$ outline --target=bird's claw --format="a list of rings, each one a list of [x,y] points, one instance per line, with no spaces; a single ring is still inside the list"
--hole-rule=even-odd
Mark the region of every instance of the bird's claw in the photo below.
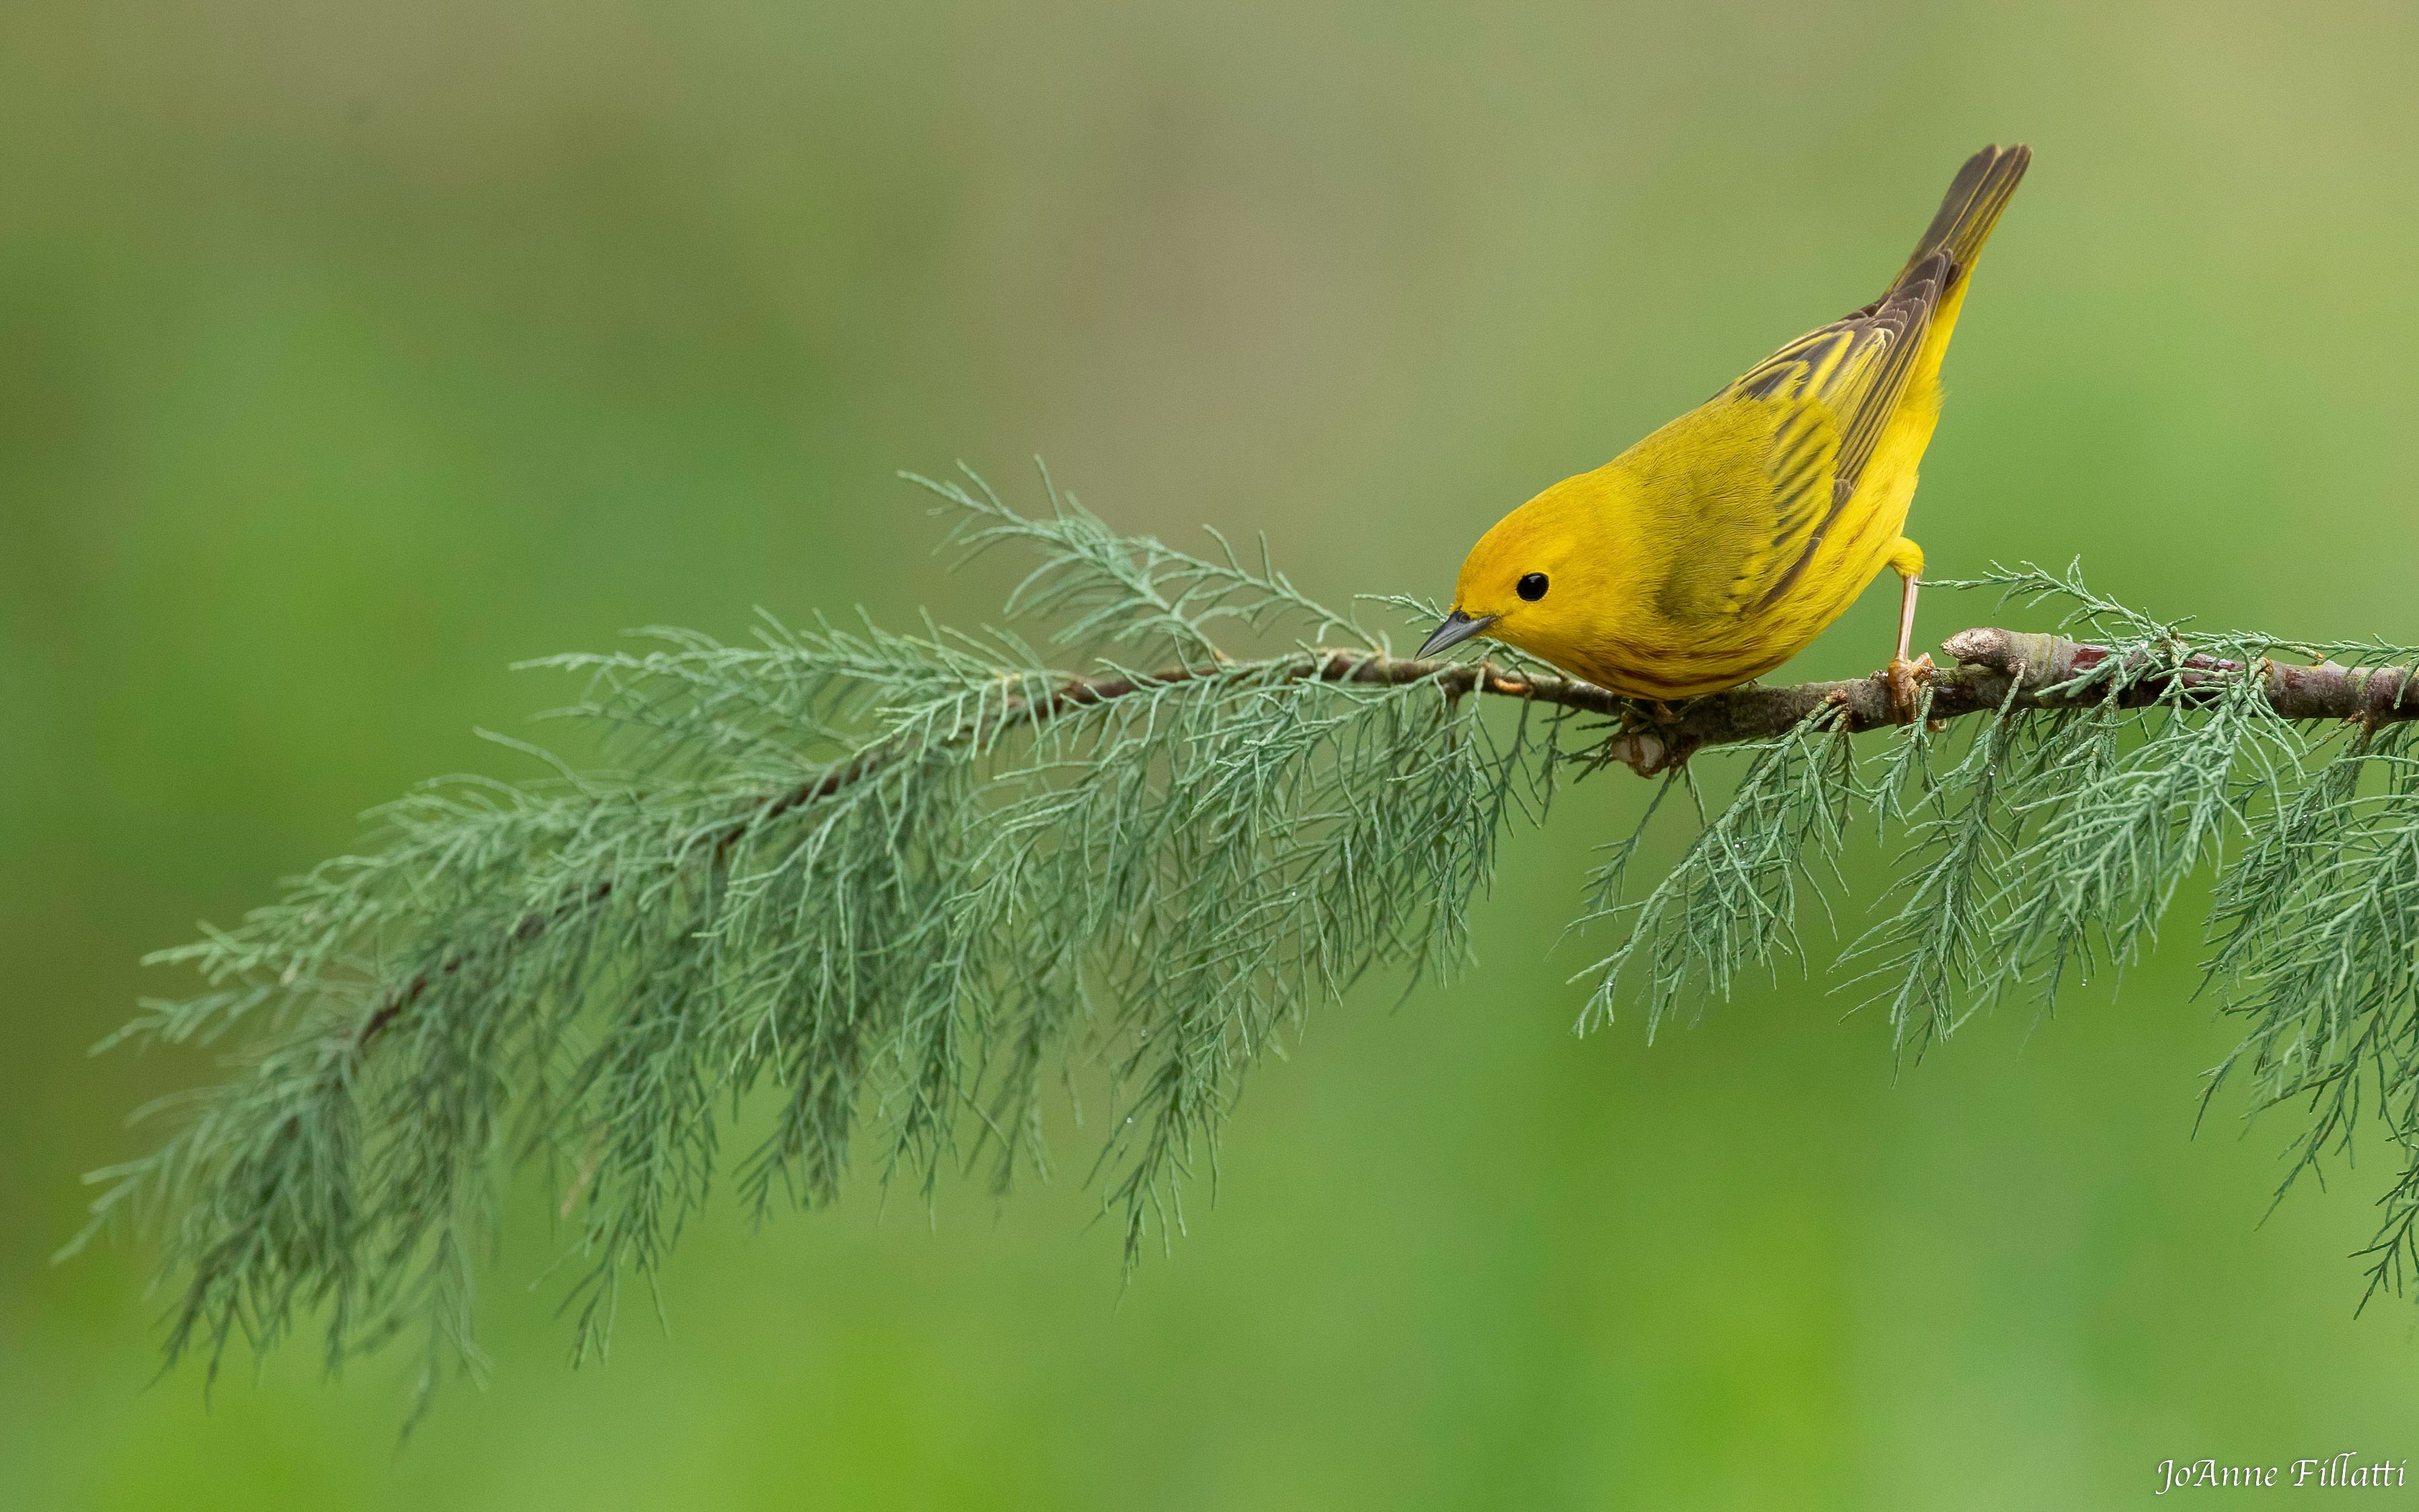
[[[1888,663],[1884,673],[1894,720],[1899,723],[1914,723],[1918,711],[1921,687],[1928,683],[1935,669],[1928,654],[1909,661],[1894,656]]]

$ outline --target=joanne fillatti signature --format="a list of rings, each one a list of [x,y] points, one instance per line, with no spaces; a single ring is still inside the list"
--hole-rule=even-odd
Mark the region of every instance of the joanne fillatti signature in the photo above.
[[[2160,1484],[2155,1494],[2188,1489],[2270,1488],[2379,1489],[2405,1487],[2409,1459],[2365,1461],[2356,1451],[2348,1451],[2327,1458],[2303,1458],[2280,1465],[2223,1464],[2211,1458],[2194,1460],[2165,1459],[2156,1467]]]

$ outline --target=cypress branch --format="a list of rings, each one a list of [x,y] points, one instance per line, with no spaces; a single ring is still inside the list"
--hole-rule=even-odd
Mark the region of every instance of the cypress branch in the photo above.
[[[1623,720],[1599,753],[1647,776],[1678,766],[1702,748],[1784,736],[1807,728],[1863,732],[1905,723],[1892,707],[1887,674],[1773,688],[1748,687],[1693,701],[1677,711],[1656,711],[1577,679],[1508,669],[1489,661],[1424,660],[1347,649],[1317,648],[1303,655],[1219,665],[1217,673],[1394,687],[1427,683],[1450,699],[1479,691]],[[1925,717],[1935,721],[1987,712],[2072,709],[2085,697],[2062,689],[2112,655],[2109,649],[2057,636],[1975,627],[1949,637],[1943,647],[1960,665],[1931,679]],[[2372,727],[2419,717],[2419,697],[2409,697],[2410,670],[2267,664],[2262,695],[2281,718],[2359,720]],[[1210,673],[1172,666],[1150,673],[1071,678],[1038,699],[1012,699],[993,717],[994,728],[964,727],[942,737],[947,744],[993,738],[1011,725],[1046,723],[1077,709],[1183,685]],[[760,802],[756,814],[735,820],[717,841],[716,859],[753,824],[769,821],[861,780],[897,752],[871,750]],[[2196,656],[2179,673],[2145,677],[2124,688],[2116,707],[2149,707],[2172,687],[2187,704],[2211,702],[2242,664]],[[424,973],[415,976],[350,1032],[358,1055],[430,985]],[[522,944],[548,926],[549,916],[532,913],[512,933]],[[614,885],[606,878],[585,902],[601,902]],[[436,968],[449,974],[463,963],[457,956]]]
[[[1419,661],[1220,539],[1205,556],[1116,533],[1066,496],[1027,517],[971,484],[934,484],[969,553],[1012,545],[1039,553],[995,631],[764,625],[749,646],[657,629],[645,649],[543,662],[587,680],[567,717],[597,730],[624,767],[518,784],[458,778],[380,810],[377,844],[296,879],[282,901],[156,960],[197,967],[209,990],[147,1009],[120,1037],[197,1042],[241,1031],[253,1046],[236,1076],[175,1102],[184,1119],[155,1152],[102,1173],[91,1234],[124,1214],[156,1225],[178,1295],[166,1351],[265,1349],[316,1320],[331,1368],[410,1329],[424,1342],[427,1385],[450,1364],[473,1367],[470,1256],[496,1230],[503,1173],[531,1162],[555,1174],[553,1206],[575,1225],[575,1357],[604,1347],[624,1279],[649,1279],[719,1176],[758,1213],[832,1201],[856,1165],[931,1187],[944,1170],[986,1164],[998,1189],[1050,1162],[1041,1121],[1051,1082],[1097,1067],[1114,1098],[1092,1173],[1132,1257],[1171,1229],[1247,1070],[1320,1000],[1376,972],[1441,980],[1466,958],[1466,914],[1513,825],[1543,823],[1564,782],[1619,763],[1663,784],[1593,878],[1578,925],[1610,933],[1579,1016],[1586,1028],[1642,997],[1650,1030],[1804,954],[1798,909],[1850,900],[1837,859],[1861,813],[1902,846],[1887,912],[1848,946],[1846,982],[1886,1011],[1898,1050],[1920,1055],[1980,1007],[2137,958],[2191,874],[2215,872],[2209,985],[2247,1028],[2209,1086],[2247,1082],[2251,1108],[2308,1104],[2288,1179],[2343,1153],[2373,1119],[2407,1160],[2370,1261],[2370,1289],[2399,1289],[2419,1251],[2419,968],[2393,943],[2419,933],[2419,764],[2405,754],[2415,655],[2407,648],[2195,633],[2094,595],[2076,576],[2021,567],[1962,585],[2065,610],[2053,631],[1963,630],[1905,722],[1882,674],[1644,706],[1518,660]],[[1630,876],[1684,787],[1699,825],[1677,859],[1633,902]],[[1735,751],[1747,765],[1716,799],[1707,764]],[[1290,635],[1290,647],[1245,656],[1227,639]]]

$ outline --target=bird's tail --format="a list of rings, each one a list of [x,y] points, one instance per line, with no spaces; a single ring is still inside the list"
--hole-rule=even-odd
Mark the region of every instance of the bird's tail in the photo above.
[[[1949,263],[1948,285],[1960,284],[1970,270],[2030,162],[2030,147],[2019,144],[2003,148],[1995,145],[1978,151],[1963,164],[1910,259],[1890,286],[1894,290],[1916,276],[1931,276],[1929,265],[1936,255],[1945,254]]]

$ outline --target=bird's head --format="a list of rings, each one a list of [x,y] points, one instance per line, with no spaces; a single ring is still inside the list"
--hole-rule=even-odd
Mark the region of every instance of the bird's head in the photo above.
[[[1537,497],[1497,522],[1470,550],[1459,571],[1452,610],[1420,649],[1419,656],[1429,656],[1483,633],[1567,670],[1594,623],[1602,621],[1610,590],[1603,534],[1581,517],[1586,504],[1558,487]]]

